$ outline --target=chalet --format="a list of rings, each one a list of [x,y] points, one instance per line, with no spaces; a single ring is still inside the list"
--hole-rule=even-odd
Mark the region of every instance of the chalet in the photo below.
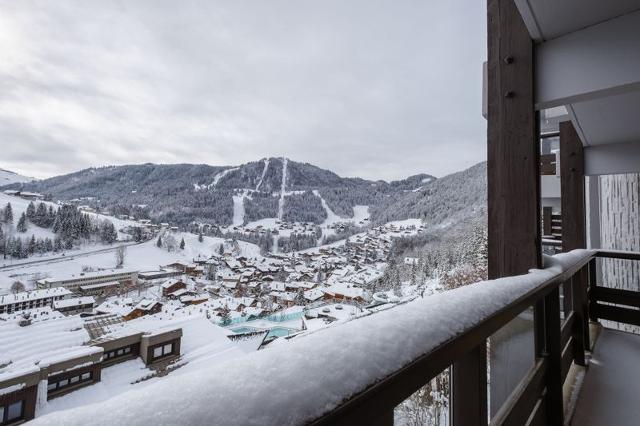
[[[338,283],[323,289],[325,296],[325,300],[340,301],[347,301],[364,302],[364,290],[349,283]]]
[[[209,300],[209,296],[205,294],[187,294],[179,297],[179,301],[185,305],[196,305],[204,303]]]
[[[157,301],[149,300],[144,299],[140,302],[127,314],[123,317],[125,321],[129,321],[143,316],[156,314],[162,311],[163,304]]]
[[[178,290],[185,289],[187,288],[187,284],[183,280],[177,279],[171,279],[161,284],[162,296],[166,297]]]

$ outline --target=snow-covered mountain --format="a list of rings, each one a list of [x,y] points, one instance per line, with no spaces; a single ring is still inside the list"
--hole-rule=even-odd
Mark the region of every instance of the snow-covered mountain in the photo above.
[[[20,185],[23,189],[51,195],[55,199],[68,200],[86,197],[85,203],[108,209],[113,214],[129,214],[134,206],[142,206],[152,218],[181,225],[197,222],[215,223],[222,226],[235,225],[239,218],[245,223],[270,218],[321,224],[329,217],[354,218],[359,208],[368,207],[374,223],[411,217],[441,219],[446,211],[448,215],[473,208],[486,192],[482,169],[443,178],[443,185],[438,185],[439,180],[429,174],[420,174],[401,180],[390,182],[341,177],[333,172],[313,165],[280,158],[267,158],[237,166],[218,166],[183,164],[168,165],[146,164],[90,168],[69,174]]]
[[[14,172],[2,169],[0,169],[0,186],[8,185],[12,184],[30,182],[36,180],[30,177],[24,176]]]

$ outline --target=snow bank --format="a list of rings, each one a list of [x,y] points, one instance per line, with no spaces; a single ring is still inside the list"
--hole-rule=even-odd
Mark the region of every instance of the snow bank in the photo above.
[[[58,412],[35,420],[33,425],[80,425],[145,424],[151,421],[156,425],[188,424],[193,425],[281,425],[304,424],[337,406],[345,399],[364,389],[370,384],[391,374],[421,355],[429,352],[531,291],[559,273],[592,254],[584,249],[547,259],[548,269],[532,270],[529,274],[478,283],[414,301],[399,307],[298,338],[286,345],[280,345],[211,367],[203,365],[201,369],[180,376],[168,377],[141,390],[133,390],[103,402],[63,412]]]

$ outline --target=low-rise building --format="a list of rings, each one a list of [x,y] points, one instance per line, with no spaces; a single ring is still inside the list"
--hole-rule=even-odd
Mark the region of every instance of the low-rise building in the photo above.
[[[80,291],[80,287],[86,287],[91,285],[117,282],[123,286],[129,286],[137,283],[138,271],[134,270],[115,269],[95,272],[81,273],[76,275],[62,276],[51,278],[47,278],[37,281],[37,286],[41,289],[57,287],[64,287],[72,291]]]
[[[52,306],[54,310],[56,310],[66,315],[72,315],[81,313],[86,312],[91,312],[95,305],[95,301],[94,297],[90,296],[82,296],[84,297],[70,298],[54,301]]]
[[[0,296],[0,314],[5,313],[11,313],[24,310],[40,308],[52,305],[53,302],[61,300],[71,296],[72,292],[65,288],[59,287],[60,288],[55,288],[35,290]]]

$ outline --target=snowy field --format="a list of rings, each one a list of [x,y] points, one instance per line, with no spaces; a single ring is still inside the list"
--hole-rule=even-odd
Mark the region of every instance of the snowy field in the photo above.
[[[183,237],[185,241],[185,249],[169,252],[165,249],[156,247],[156,239],[140,244],[128,246],[123,268],[143,271],[157,269],[160,265],[164,265],[179,261],[190,263],[199,256],[208,258],[213,254],[217,254],[220,246],[225,241],[221,238],[205,237],[202,243],[198,241],[198,236],[188,233],[174,233],[174,238],[179,242]],[[96,269],[108,269],[116,267],[116,260],[113,251],[109,251],[81,256],[73,256],[48,262],[31,265],[26,265],[8,270],[0,270],[0,293],[6,292],[13,281],[20,280],[29,288],[34,288],[34,280],[59,275],[79,274],[84,266],[89,266]],[[238,241],[242,255],[253,258],[260,257],[260,248],[250,243]]]

